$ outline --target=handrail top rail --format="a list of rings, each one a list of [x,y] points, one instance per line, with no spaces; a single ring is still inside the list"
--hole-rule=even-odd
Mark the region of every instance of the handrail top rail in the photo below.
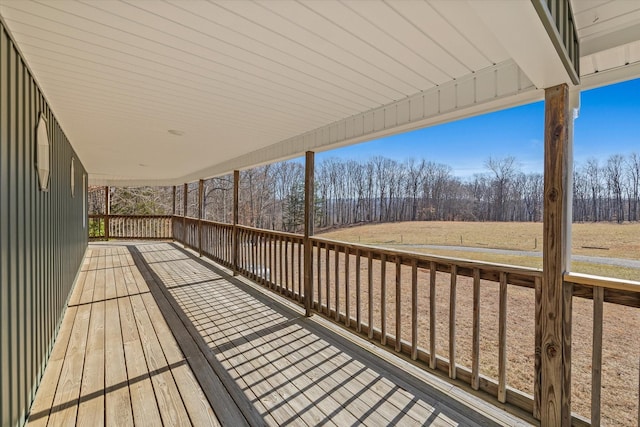
[[[158,214],[150,215],[133,215],[111,214],[89,214],[88,217],[91,218],[102,218],[106,217],[113,218],[134,218],[138,219],[142,218],[157,219],[170,219],[174,216],[169,214],[167,215],[156,215]]]
[[[591,287],[601,287],[607,289],[612,289],[626,291],[636,293],[640,293],[640,282],[622,279],[600,276],[582,273],[570,272],[565,272],[563,276],[564,281],[574,284],[578,284]]]
[[[391,249],[373,245],[359,244],[315,236],[310,236],[311,242],[329,244],[345,247],[356,250],[373,251],[392,256],[405,256],[426,262],[434,262],[447,265],[455,265],[460,267],[485,269],[490,270],[498,270],[508,273],[522,274],[542,278],[542,269],[489,262],[483,262],[461,258],[439,256],[398,249]],[[565,272],[563,276],[564,282],[592,287],[599,287],[635,293],[640,293],[640,281],[635,281],[574,272]],[[89,214],[88,218],[101,218],[107,216],[111,218],[159,218],[163,219],[177,217],[189,219],[198,221],[198,218],[175,215],[125,215]],[[302,240],[303,236],[299,234],[265,229],[242,225],[236,225],[239,229],[280,236],[296,240]],[[202,220],[202,222],[224,227],[234,227],[231,224],[209,220]]]
[[[263,229],[259,228],[242,225],[237,225],[238,230],[239,229],[256,232],[261,233],[274,235],[281,236],[291,239],[298,240],[302,241],[304,239],[304,235],[293,233],[274,230]]]
[[[312,242],[327,243],[340,246],[367,251],[374,251],[393,256],[402,255],[426,262],[434,262],[442,264],[455,264],[456,266],[469,268],[473,269],[476,268],[488,270],[500,270],[509,273],[528,275],[535,277],[542,277],[542,270],[529,267],[516,266],[505,264],[478,261],[461,258],[439,256],[398,249],[391,249],[379,246],[358,244],[314,236],[309,238]]]
[[[198,221],[198,219],[197,217],[193,217],[181,215],[172,215],[172,217],[184,219]],[[207,220],[202,220],[205,221]],[[208,221],[211,222],[213,221]],[[225,223],[224,225],[226,225]]]

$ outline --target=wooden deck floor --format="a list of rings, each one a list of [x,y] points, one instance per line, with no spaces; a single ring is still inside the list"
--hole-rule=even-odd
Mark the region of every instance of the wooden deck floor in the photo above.
[[[172,243],[107,243],[90,245],[44,377],[29,416],[29,423],[36,425],[285,425],[528,425],[527,423],[469,394],[336,327],[320,317],[305,318],[301,310],[243,279],[232,278],[227,270],[200,259]]]

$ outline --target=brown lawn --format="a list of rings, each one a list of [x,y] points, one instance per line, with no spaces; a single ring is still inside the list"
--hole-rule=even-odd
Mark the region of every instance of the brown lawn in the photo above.
[[[540,250],[542,224],[504,223],[452,223],[416,222],[354,227],[322,234],[318,237],[379,246],[397,247],[398,243],[417,243],[459,245],[461,235],[464,245],[533,250],[536,238]],[[636,425],[638,417],[638,386],[640,351],[640,310],[606,303],[604,313],[602,414],[604,425]],[[507,375],[508,385],[529,394],[533,392],[534,337],[534,290],[509,285],[507,319],[508,370]],[[573,371],[572,409],[580,415],[590,419],[591,379],[592,301],[574,297],[573,315],[572,367]],[[573,233],[574,253],[640,259],[640,224],[576,224]],[[498,283],[483,280],[481,284],[481,330],[480,370],[483,375],[496,379],[498,362]],[[472,282],[470,278],[459,277],[456,298],[456,334],[457,364],[471,367],[472,307]],[[436,321],[437,355],[449,359],[449,274],[437,273]],[[429,270],[418,270],[418,315],[419,347],[429,349]],[[401,338],[411,342],[411,268],[401,267]],[[387,333],[395,336],[395,264],[386,263],[386,303]],[[379,261],[373,263],[373,327],[381,328],[381,267]],[[368,270],[366,258],[361,260],[361,310],[363,322],[367,323],[369,309],[367,284]],[[356,318],[355,258],[352,254],[349,261],[349,297],[351,318]],[[344,312],[347,299],[344,272],[344,254],[340,254],[339,300],[340,311]],[[335,308],[335,255],[330,252],[330,306]],[[486,260],[522,265],[536,266],[531,257]],[[324,249],[320,266],[323,305],[326,301]],[[632,269],[623,276],[640,277],[640,272]],[[598,266],[591,265],[589,273],[598,274]],[[446,255],[460,257],[460,252],[452,251]],[[465,253],[465,259],[483,254]],[[610,269],[603,269],[602,275],[609,275]],[[314,287],[317,296],[317,274]]]

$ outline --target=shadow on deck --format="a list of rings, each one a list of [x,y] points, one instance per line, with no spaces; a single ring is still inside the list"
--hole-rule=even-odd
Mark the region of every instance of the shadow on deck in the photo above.
[[[320,316],[305,319],[302,309],[244,279],[232,277],[229,271],[197,257],[173,243],[106,243],[91,245],[73,294],[43,382],[31,412],[30,423],[60,425],[76,416],[78,423],[89,420],[120,425],[160,422],[165,425],[360,425],[528,425],[524,421],[458,388],[414,367],[405,361],[329,323]]]

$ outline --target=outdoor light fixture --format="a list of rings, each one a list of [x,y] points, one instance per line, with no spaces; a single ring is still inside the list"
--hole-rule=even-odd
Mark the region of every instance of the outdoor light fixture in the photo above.
[[[48,191],[49,178],[50,172],[50,146],[47,129],[48,125],[46,120],[43,114],[41,114],[38,123],[36,135],[37,151],[36,164],[38,172],[41,191]]]

